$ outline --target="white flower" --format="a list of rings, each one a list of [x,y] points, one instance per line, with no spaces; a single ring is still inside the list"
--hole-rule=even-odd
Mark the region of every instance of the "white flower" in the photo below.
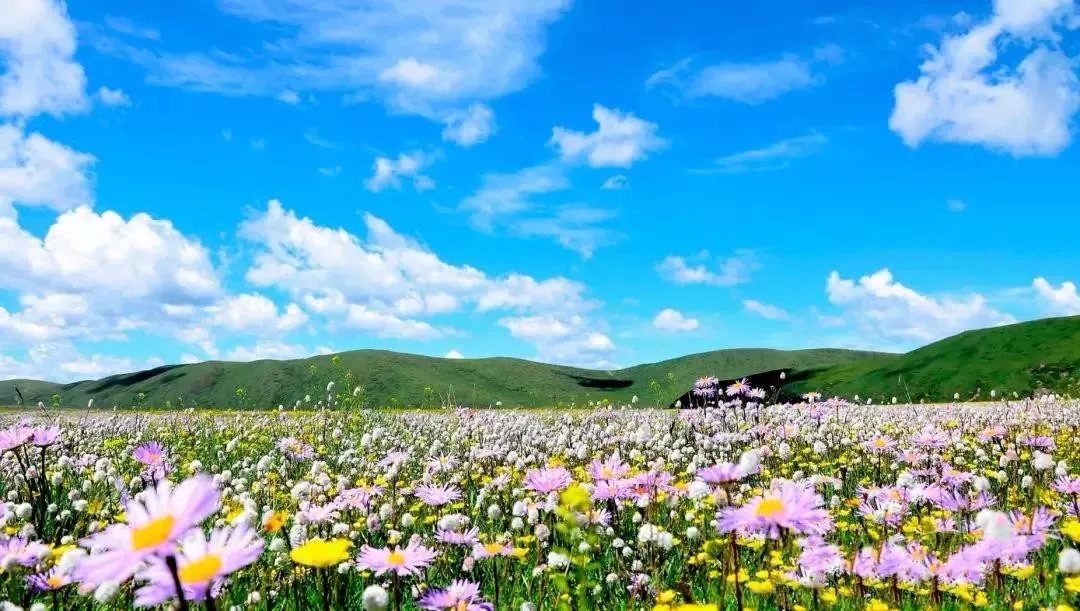
[[[1011,521],[1005,513],[988,509],[984,509],[976,515],[975,521],[978,526],[983,529],[984,537],[989,540],[1006,541],[1011,539],[1015,534]]]
[[[119,584],[112,581],[106,581],[98,586],[95,590],[93,596],[96,601],[101,604],[105,604],[111,601],[116,595],[119,589]]]
[[[383,611],[389,606],[389,596],[385,589],[377,585],[370,585],[362,592],[362,605],[365,611]]]
[[[1045,471],[1053,468],[1056,466],[1055,462],[1051,456],[1042,452],[1037,451],[1032,461],[1033,468],[1037,471]]]
[[[1066,574],[1073,574],[1080,573],[1080,551],[1073,548],[1065,548],[1059,553],[1058,566],[1060,572]]]
[[[659,534],[657,527],[645,522],[639,529],[637,537],[638,541],[644,543],[650,542],[656,539]]]
[[[564,554],[553,551],[548,553],[548,562],[552,567],[561,568],[569,565],[569,557]]]

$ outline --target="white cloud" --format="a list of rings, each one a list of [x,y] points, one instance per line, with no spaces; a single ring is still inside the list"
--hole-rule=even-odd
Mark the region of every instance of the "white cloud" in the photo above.
[[[732,256],[720,261],[719,268],[715,271],[705,264],[700,262],[710,258],[709,253],[703,252],[689,258],[689,261],[700,263],[692,264],[683,256],[669,255],[657,265],[657,270],[663,278],[677,284],[705,284],[717,286],[731,286],[748,282],[751,273],[759,267],[756,257],[749,250],[739,250]]]
[[[629,167],[635,162],[646,158],[648,153],[666,147],[666,141],[657,135],[658,125],[641,119],[634,115],[595,104],[591,115],[598,125],[596,132],[588,133],[571,130],[560,126],[554,128],[549,144],[555,146],[563,160],[573,160],[585,158],[591,167]]]
[[[913,148],[930,141],[979,145],[1017,156],[1053,156],[1070,144],[1073,120],[1080,108],[1080,83],[1074,62],[1060,47],[1059,27],[1080,28],[1080,20],[1073,0],[996,0],[991,18],[970,26],[963,35],[946,34],[939,45],[925,47],[929,56],[920,67],[921,76],[917,80],[901,82],[895,86],[895,105],[889,121],[889,127]],[[1015,66],[999,60],[999,50],[1007,46],[1031,49]]]
[[[66,383],[89,379],[97,379],[117,374],[143,370],[160,366],[165,363],[159,358],[155,357],[140,360],[97,353],[85,355],[69,342],[60,341],[37,345],[26,351],[21,358],[0,353],[0,380],[21,379],[47,380],[53,382]]]
[[[0,288],[30,291],[53,291],[83,294],[91,293],[107,300],[152,299],[157,302],[179,304],[205,301],[220,293],[219,282],[208,252],[200,243],[182,234],[170,222],[139,213],[126,220],[112,211],[97,213],[83,205],[60,215],[41,240],[20,228],[15,219],[0,219],[0,265],[6,272],[0,276]]]
[[[91,42],[99,51],[127,59],[146,68],[149,83],[234,96],[277,96],[284,90],[330,92],[379,100],[395,111],[424,116],[445,124],[449,113],[520,90],[540,74],[538,60],[545,48],[544,30],[570,7],[569,0],[508,0],[498,3],[476,0],[380,0],[358,3],[348,0],[326,0],[315,4],[293,0],[220,0],[220,9],[251,24],[250,30],[237,21],[245,38],[273,41],[251,54],[241,42],[220,41],[215,51],[183,50],[165,52],[115,39],[102,31],[92,32]]]
[[[283,341],[258,341],[254,346],[237,346],[228,352],[227,359],[231,361],[247,362],[261,360],[286,360],[310,357],[314,355],[312,351],[299,344],[290,344]]]
[[[601,187],[602,190],[621,190],[629,188],[629,183],[627,177],[621,174],[609,177],[603,184]]]
[[[497,130],[493,111],[486,105],[479,103],[474,103],[465,110],[451,112],[445,117],[446,126],[442,133],[443,140],[450,141],[464,147],[469,147],[487,140]]]
[[[653,319],[653,326],[658,329],[666,331],[691,331],[699,328],[699,321],[694,318],[687,318],[679,311],[671,308],[667,308],[660,311]]]
[[[265,150],[266,145],[266,141],[263,139],[251,139],[250,144],[251,148],[256,151],[260,151]]]
[[[140,213],[126,220],[113,212],[96,213],[86,206],[62,213],[41,239],[19,226],[17,217],[0,218],[0,270],[0,288],[19,292],[19,311],[0,310],[0,342],[27,345],[60,339],[123,340],[131,330],[144,330],[182,336],[197,319],[199,311],[222,295],[217,273],[204,246],[179,232],[169,223]],[[195,336],[195,342],[210,346],[209,336]]]
[[[483,176],[483,184],[477,191],[463,200],[459,206],[460,210],[469,214],[473,225],[483,229],[491,230],[494,219],[531,210],[534,206],[531,196],[560,191],[568,187],[569,183],[561,167],[549,163],[525,168],[517,172],[506,174],[488,174]]]
[[[263,295],[248,293],[228,297],[206,308],[212,324],[222,327],[231,331],[261,334],[286,333],[300,327],[308,321],[308,315],[295,303],[288,304],[280,313],[277,305],[271,300]]]
[[[327,140],[319,135],[316,129],[312,128],[305,132],[304,137],[306,141],[315,146],[328,149],[338,149],[342,147],[335,142]]]
[[[373,165],[373,174],[365,183],[366,189],[373,192],[378,192],[388,187],[401,188],[402,178],[410,178],[414,187],[417,191],[427,190],[434,187],[434,181],[428,177],[420,173],[421,169],[430,164],[431,160],[430,156],[418,151],[410,153],[402,153],[395,159],[384,157],[377,157]]]
[[[121,34],[149,40],[158,40],[161,34],[155,29],[142,27],[123,17],[110,15],[106,15],[103,21],[106,27]]]
[[[339,175],[342,169],[341,165],[335,165],[337,166],[323,167],[319,168],[318,170],[321,175],[328,177],[334,177]]]
[[[16,2],[5,2],[0,20],[0,66],[6,69],[0,77],[0,114],[25,119],[41,114],[49,114],[57,117],[86,110],[89,106],[85,90],[86,80],[83,68],[74,58],[76,47],[76,28],[68,17],[65,4],[60,0],[20,0]]]
[[[52,141],[37,133],[25,134],[20,127],[9,124],[0,124],[0,217],[13,214],[12,205],[43,206],[59,211],[67,210],[93,201],[90,170],[96,159],[91,155],[77,151],[62,144]],[[0,253],[5,249],[0,243]]]
[[[779,141],[766,147],[732,154],[716,159],[712,168],[698,171],[705,172],[736,173],[777,170],[788,167],[793,160],[810,156],[819,151],[828,141],[825,136],[817,132],[810,132],[809,134]]]
[[[966,211],[967,207],[966,203],[962,200],[956,199],[949,199],[946,203],[949,210],[953,212],[961,212]]]
[[[364,216],[368,237],[363,241],[345,230],[323,227],[284,209],[278,201],[271,201],[266,210],[257,213],[240,227],[239,235],[256,246],[252,264],[245,277],[253,286],[278,288],[293,297],[308,310],[345,327],[384,337],[431,339],[445,336],[455,331],[409,317],[438,315],[472,306],[476,311],[511,310],[521,312],[581,312],[596,305],[584,297],[585,286],[561,277],[538,280],[515,272],[494,278],[473,267],[449,264],[413,240],[394,231],[386,222],[369,214]]]
[[[1036,277],[1032,285],[1038,297],[1050,313],[1058,315],[1075,315],[1080,314],[1080,295],[1078,295],[1077,287],[1072,281],[1064,281],[1056,288],[1043,277]]]
[[[811,63],[795,55],[786,55],[781,58],[769,61],[740,63],[735,62],[721,63],[705,67],[697,74],[688,91],[690,96],[712,96],[752,105],[760,104],[772,100],[792,91],[808,88],[817,83],[820,79],[814,75]]]
[[[653,73],[646,79],[645,84],[646,90],[665,84],[676,85],[680,83],[682,76],[689,68],[693,59],[688,57],[683,59],[668,67],[660,69]]]
[[[111,107],[128,106],[132,103],[129,97],[122,89],[113,89],[103,86],[97,90],[95,96],[100,103]]]
[[[285,89],[276,96],[277,100],[290,105],[300,105],[300,97],[297,91],[289,89]]]
[[[922,294],[895,281],[887,268],[856,280],[842,279],[836,270],[827,277],[826,290],[829,301],[843,310],[843,318],[854,323],[869,337],[879,337],[891,341],[929,343],[968,329],[994,326],[1015,322],[1014,318],[989,306],[984,296],[975,293],[960,297],[934,297]]]
[[[536,201],[535,197],[564,190],[570,187],[563,167],[553,162],[530,167],[509,174],[489,174],[484,176],[482,186],[459,203],[458,210],[469,215],[470,224],[483,231],[493,231],[497,228],[509,234],[527,238],[534,237],[547,237],[564,247],[589,258],[597,248],[615,243],[621,239],[621,234],[604,225],[617,215],[612,211],[581,203],[558,205],[550,208]]]
[[[541,314],[521,317],[504,317],[499,320],[499,324],[507,328],[514,338],[534,344],[537,351],[536,359],[545,362],[597,368],[612,368],[610,357],[615,348],[614,344],[606,334],[593,327],[590,320],[581,315]]]
[[[582,205],[565,205],[556,209],[552,215],[544,217],[530,217],[517,220],[510,225],[513,232],[526,237],[550,237],[563,247],[576,252],[589,259],[598,248],[616,243],[623,235],[600,224],[616,217],[613,211]]]
[[[790,314],[784,309],[777,306],[761,302],[756,300],[747,299],[742,302],[745,309],[749,311],[771,320],[781,320],[790,318]]]
[[[460,352],[455,349],[450,349],[444,356],[444,358],[449,359],[462,359],[464,358],[461,352]]]

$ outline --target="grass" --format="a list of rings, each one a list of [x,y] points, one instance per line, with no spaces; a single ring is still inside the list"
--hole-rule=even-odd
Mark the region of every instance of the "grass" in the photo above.
[[[115,405],[183,408],[193,406],[261,408],[289,405],[309,394],[315,400],[325,398],[327,381],[336,381],[335,393],[349,393],[361,385],[365,404],[379,406],[438,406],[450,395],[456,403],[485,406],[500,401],[507,407],[534,407],[575,404],[584,405],[591,401],[629,402],[636,394],[643,404],[667,404],[702,374],[733,377],[776,369],[809,369],[874,357],[880,353],[828,349],[791,351],[759,349],[735,349],[709,352],[608,372],[552,365],[511,358],[447,359],[375,350],[363,350],[299,360],[240,363],[216,362],[161,367],[141,372],[70,384],[20,380],[0,382],[0,405],[34,405],[40,400],[50,405],[57,394],[62,406],[82,408],[93,398],[98,409]],[[22,392],[22,402],[14,390]]]

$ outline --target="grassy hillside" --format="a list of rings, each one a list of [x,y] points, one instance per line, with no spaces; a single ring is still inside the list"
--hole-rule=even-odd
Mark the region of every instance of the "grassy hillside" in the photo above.
[[[307,395],[317,398],[325,396],[326,382],[335,381],[335,392],[349,392],[360,384],[367,405],[439,405],[441,396],[452,391],[458,403],[485,405],[500,401],[506,406],[546,406],[605,399],[622,403],[637,394],[643,403],[665,402],[679,394],[700,374],[733,377],[776,369],[809,369],[880,356],[874,353],[830,349],[790,351],[739,349],[702,353],[610,372],[563,367],[510,358],[468,359],[455,360],[373,350],[363,350],[299,360],[241,363],[215,362],[161,367],[150,370],[64,385],[33,381],[0,381],[0,405],[18,405],[17,387],[26,405],[49,401],[58,394],[64,407],[84,407],[91,398],[99,408],[115,405],[253,407],[265,408],[291,404]],[[649,384],[655,379],[661,387]]]
[[[877,401],[889,401],[893,395],[901,400],[926,401],[951,400],[955,392],[963,399],[988,398],[992,389],[1000,396],[1013,394],[1028,395],[1041,388],[1061,394],[1080,395],[1080,316],[1040,320],[993,328],[968,331],[901,355],[884,355],[789,375],[788,390],[800,393],[814,389],[826,395],[873,397]]]

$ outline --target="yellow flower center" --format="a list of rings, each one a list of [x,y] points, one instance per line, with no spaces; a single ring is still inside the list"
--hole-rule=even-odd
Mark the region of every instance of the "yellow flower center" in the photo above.
[[[610,478],[614,477],[614,472],[612,468],[608,466],[603,466],[601,469],[601,476],[606,479],[610,479]]]
[[[405,564],[406,558],[404,554],[397,550],[393,550],[387,558],[387,563],[392,566],[401,566]]]
[[[154,519],[140,527],[132,528],[132,547],[134,551],[140,551],[155,547],[167,541],[169,537],[172,533],[175,522],[175,518],[169,514],[161,517]]]
[[[181,582],[189,584],[205,583],[217,576],[222,566],[220,557],[213,555],[207,555],[193,562],[191,562],[179,568],[178,572]]]
[[[60,587],[64,585],[64,579],[60,576],[54,575],[47,578],[46,582],[49,587],[54,589]]]
[[[762,500],[758,505],[756,511],[757,517],[768,518],[775,518],[785,511],[785,506],[782,500],[775,497],[770,497]]]
[[[883,448],[885,447],[887,442],[883,439],[878,438],[880,439],[875,440],[874,445],[878,448]]]
[[[489,543],[484,546],[485,551],[489,554],[496,554],[500,553],[503,549],[503,545],[496,543]]]

